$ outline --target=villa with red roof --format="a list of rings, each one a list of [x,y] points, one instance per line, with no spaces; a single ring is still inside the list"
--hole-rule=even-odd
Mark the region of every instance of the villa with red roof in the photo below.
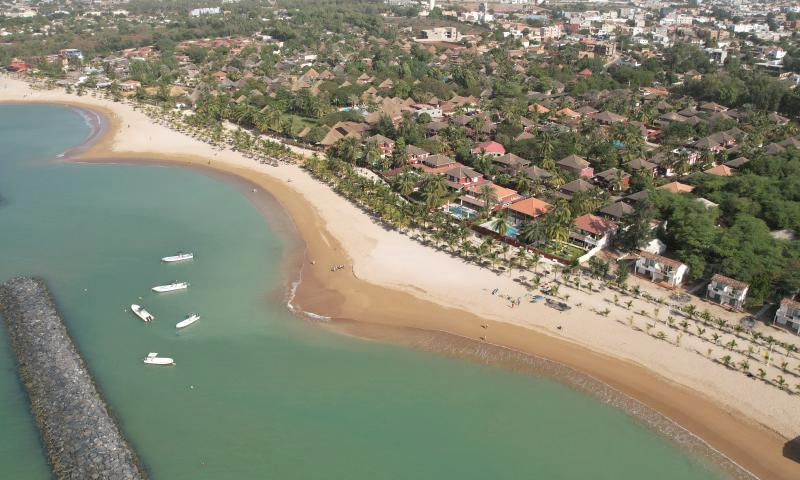
[[[602,248],[608,244],[617,227],[616,223],[591,214],[585,214],[573,220],[573,229],[570,233],[570,239],[589,250],[598,249]]]
[[[492,156],[497,157],[504,155],[506,151],[503,145],[497,142],[493,141],[487,141],[477,145],[471,149],[472,153],[488,155]]]
[[[465,194],[458,198],[459,204],[478,210],[483,210],[486,206],[486,201],[481,195],[481,189],[485,186],[490,186],[494,193],[494,203],[491,209],[496,210],[506,207],[521,198],[521,195],[515,190],[503,187],[492,182],[488,181],[464,188]]]
[[[461,188],[479,184],[483,179],[483,175],[468,167],[462,165],[458,165],[446,171],[444,175],[453,188],[459,189]]]
[[[510,225],[519,226],[525,223],[536,219],[546,214],[552,206],[546,202],[533,197],[529,197],[515,202],[506,207]]]
[[[729,166],[725,165],[718,165],[704,170],[704,173],[713,175],[720,176],[728,177],[733,175],[733,170]]]
[[[385,157],[386,156],[391,155],[394,149],[395,143],[393,140],[379,134],[376,134],[365,139],[365,143],[369,143],[371,142],[375,143],[378,148],[381,152],[381,155]]]

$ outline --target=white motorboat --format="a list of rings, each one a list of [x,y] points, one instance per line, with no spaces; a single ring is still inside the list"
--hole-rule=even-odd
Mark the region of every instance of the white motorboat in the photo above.
[[[194,323],[198,320],[200,319],[200,315],[199,315],[195,313],[191,313],[187,315],[187,316],[184,320],[176,324],[176,328],[179,329],[184,328]]]
[[[188,282],[179,282],[175,281],[169,284],[157,286],[152,288],[152,291],[159,293],[163,293],[186,289],[188,288],[189,284]]]
[[[167,357],[158,357],[158,353],[150,352],[144,360],[144,364],[157,365],[175,365],[174,359]]]
[[[131,307],[132,312],[145,322],[148,323],[156,318],[141,306],[136,304],[132,304]]]
[[[179,251],[174,255],[170,256],[162,257],[162,262],[171,263],[184,261],[193,259],[195,255],[191,252],[185,252]]]

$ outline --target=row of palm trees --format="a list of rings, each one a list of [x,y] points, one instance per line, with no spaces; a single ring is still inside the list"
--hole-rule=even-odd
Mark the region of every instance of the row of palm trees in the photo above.
[[[146,114],[158,123],[175,130],[219,147],[229,147],[259,161],[270,162],[275,162],[279,160],[295,160],[299,157],[283,144],[253,133],[240,127],[229,129],[225,128],[221,120],[216,120],[208,116],[196,115],[185,116],[178,111],[168,110],[148,106],[142,109]]]
[[[384,224],[409,234],[423,242],[482,265],[497,267],[529,269],[534,267],[542,257],[523,248],[510,257],[511,245],[492,238],[475,241],[467,224],[455,220],[452,216],[441,211],[437,207],[441,200],[449,195],[447,186],[441,176],[428,176],[423,179],[409,172],[399,175],[392,186],[359,174],[353,164],[331,155],[325,159],[316,155],[306,160],[304,165],[313,176],[333,187],[336,192],[346,197],[358,206],[371,213]],[[424,202],[416,202],[407,198],[419,185]],[[403,192],[399,196],[395,189]]]

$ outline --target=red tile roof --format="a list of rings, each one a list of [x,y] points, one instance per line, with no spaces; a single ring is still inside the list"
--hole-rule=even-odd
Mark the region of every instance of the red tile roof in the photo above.
[[[704,173],[720,176],[733,176],[733,171],[729,166],[723,165],[717,165],[719,166],[712,167],[708,169],[704,170]]]
[[[800,302],[793,300],[792,299],[787,297],[788,298],[783,298],[780,303],[780,305],[785,305],[793,308],[800,309]]]
[[[655,254],[645,251],[639,251],[640,258],[641,257],[649,259],[654,260],[662,264],[670,266],[677,268],[682,265],[682,262],[659,255]]]
[[[605,234],[616,227],[615,223],[601,218],[591,214],[585,214],[575,219],[573,223],[578,229],[597,235]]]
[[[749,284],[745,282],[740,281],[724,276],[720,274],[716,274],[712,276],[711,281],[729,285],[735,288],[741,289],[748,288]]]
[[[526,199],[520,200],[507,207],[511,210],[533,218],[543,215],[549,211],[552,206],[544,201],[532,197]]]
[[[493,141],[489,141],[476,145],[472,150],[472,152],[479,153],[485,152],[490,153],[498,153],[502,155],[506,153],[506,151],[503,145],[497,142]]]
[[[668,190],[674,193],[684,193],[682,192],[689,193],[695,189],[692,186],[675,181],[661,186],[656,188],[661,189]]]

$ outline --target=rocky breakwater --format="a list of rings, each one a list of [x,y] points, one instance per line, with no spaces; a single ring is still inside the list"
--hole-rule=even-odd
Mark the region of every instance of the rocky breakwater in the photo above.
[[[19,378],[27,391],[33,415],[41,434],[55,476],[60,479],[89,480],[93,479],[134,480],[147,478],[135,453],[125,440],[108,410],[54,305],[46,285],[41,280],[19,277],[0,285],[0,307],[17,361]]]

